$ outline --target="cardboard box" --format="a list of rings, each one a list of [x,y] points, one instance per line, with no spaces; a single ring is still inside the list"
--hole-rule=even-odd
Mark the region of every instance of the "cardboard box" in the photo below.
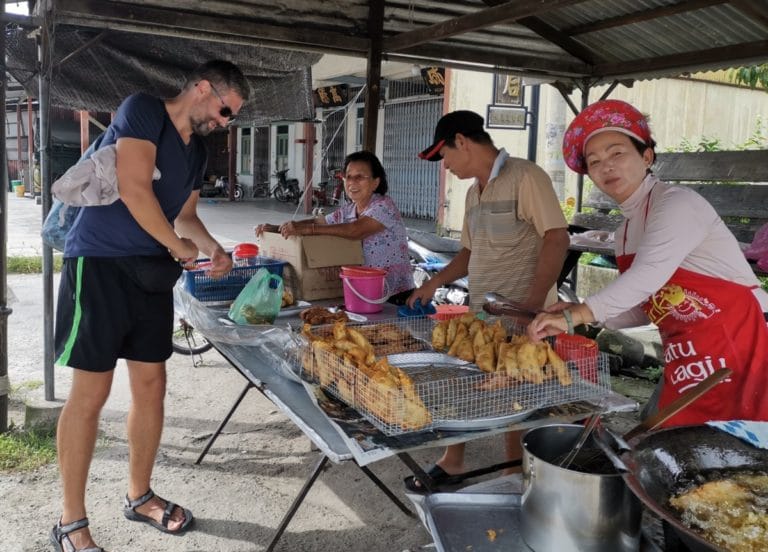
[[[260,254],[288,262],[291,267],[285,267],[284,274],[285,284],[292,289],[297,298],[306,301],[343,297],[343,288],[339,274],[341,265],[359,265],[363,263],[362,243],[358,240],[351,240],[330,236],[304,236],[285,239],[279,233],[265,232],[260,239]]]

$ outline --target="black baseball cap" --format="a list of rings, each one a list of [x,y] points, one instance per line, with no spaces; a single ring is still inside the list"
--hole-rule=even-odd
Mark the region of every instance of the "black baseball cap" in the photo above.
[[[483,117],[473,111],[463,110],[458,110],[444,115],[438,122],[435,129],[433,144],[418,154],[420,159],[431,161],[440,161],[443,157],[438,153],[448,139],[452,139],[455,135],[460,133],[466,136],[476,135],[485,132]]]

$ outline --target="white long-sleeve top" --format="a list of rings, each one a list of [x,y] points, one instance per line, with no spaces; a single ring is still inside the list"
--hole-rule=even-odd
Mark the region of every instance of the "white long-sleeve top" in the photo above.
[[[617,328],[646,324],[650,321],[639,306],[663,286],[678,268],[734,282],[755,288],[753,292],[764,312],[768,312],[768,295],[764,292],[739,247],[738,242],[711,205],[702,196],[687,188],[668,184],[649,174],[635,192],[619,206],[627,222],[619,227],[615,234],[615,251],[617,256],[635,254],[632,266],[617,279],[585,300],[597,321],[608,327]]]

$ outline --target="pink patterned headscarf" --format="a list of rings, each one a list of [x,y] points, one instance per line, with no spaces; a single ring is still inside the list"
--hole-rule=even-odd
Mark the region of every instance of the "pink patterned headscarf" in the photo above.
[[[634,107],[626,102],[618,100],[603,100],[594,103],[585,108],[571,123],[565,133],[563,141],[563,154],[566,164],[577,173],[586,174],[587,170],[584,154],[585,147],[588,140],[598,133],[606,131],[615,131],[623,133],[645,144],[651,144],[651,134],[646,118]]]

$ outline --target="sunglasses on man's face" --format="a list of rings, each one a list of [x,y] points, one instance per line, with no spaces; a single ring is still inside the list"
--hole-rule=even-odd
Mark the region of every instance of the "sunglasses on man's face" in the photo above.
[[[211,89],[214,94],[219,100],[221,102],[222,106],[219,111],[220,115],[228,120],[228,124],[230,124],[234,121],[235,117],[231,108],[227,106],[222,97],[218,91],[212,83],[211,85]]]

